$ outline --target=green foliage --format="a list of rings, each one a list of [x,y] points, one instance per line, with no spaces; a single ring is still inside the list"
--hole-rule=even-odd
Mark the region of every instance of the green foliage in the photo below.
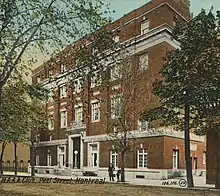
[[[21,0],[6,0],[0,2],[0,89],[5,84],[17,66],[21,64],[25,67],[27,66],[27,62],[32,64],[36,57],[33,51],[39,50],[48,53],[52,53],[65,47],[76,39],[96,30],[101,26],[107,23],[108,19],[103,17],[104,13],[101,11],[105,9],[109,13],[108,7],[100,0],[51,0],[47,1],[37,0],[31,0],[27,1]],[[25,60],[26,64],[25,65],[22,59],[24,53],[26,58]]]
[[[184,115],[183,112],[185,103],[190,104],[190,128],[194,128],[198,134],[204,134],[207,127],[211,127],[218,117],[220,109],[219,89],[220,87],[220,52],[219,47],[220,42],[218,38],[220,21],[219,14],[215,17],[211,11],[207,14],[203,9],[200,14],[187,23],[174,29],[173,34],[173,38],[180,43],[180,49],[175,50],[168,53],[165,64],[160,73],[162,77],[154,83],[154,94],[159,98],[160,106],[150,111],[146,112],[145,117],[150,120],[162,119],[165,125],[175,125],[178,129],[183,130]]]
[[[34,135],[38,134],[41,131],[45,131],[47,126],[47,122],[45,106],[37,101],[33,101],[28,97],[28,93],[26,83],[19,81],[15,82],[17,83],[10,83],[5,86],[2,93],[2,104],[0,105],[1,109],[0,118],[0,141],[15,142],[26,142],[30,141],[31,132],[35,133]]]

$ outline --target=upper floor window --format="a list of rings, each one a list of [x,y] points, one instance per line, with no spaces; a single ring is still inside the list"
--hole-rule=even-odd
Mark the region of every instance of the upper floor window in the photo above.
[[[115,64],[117,65],[111,66],[110,73],[110,78],[112,81],[115,80],[119,79],[122,77],[122,73],[121,66],[119,64]]]
[[[101,84],[101,73],[99,72],[94,72],[92,73],[91,74],[91,86],[90,84],[91,88],[92,88]]]
[[[138,130],[141,131],[147,131],[148,129],[148,122],[146,120],[142,119],[138,121]]]
[[[91,118],[92,122],[100,121],[100,104],[97,100],[97,102],[93,102],[91,105]]]
[[[115,35],[113,38],[113,40],[116,44],[117,43],[121,40],[120,39],[119,35]]]
[[[76,105],[75,108],[75,122],[78,123],[82,123],[83,119],[83,109],[82,105]]]
[[[41,81],[41,77],[39,76],[37,76],[37,83],[40,83]]]
[[[61,99],[67,97],[67,86],[66,85],[62,85],[61,87],[60,85],[60,97]]]
[[[53,70],[49,70],[48,73],[49,77],[53,76]]]
[[[73,93],[78,93],[82,91],[83,87],[83,79],[77,79],[73,81],[72,82]]]
[[[120,95],[116,95],[115,97],[114,95],[111,99],[111,118],[119,118],[122,114],[123,104],[122,100],[122,96]]]
[[[60,73],[63,73],[67,70],[65,65],[63,64],[61,64],[60,67]]]
[[[138,165],[137,163],[138,167],[139,168],[147,168],[147,158],[148,154],[147,153],[147,149],[141,149],[139,150],[138,151]]]
[[[54,116],[52,113],[50,116],[49,114],[48,123],[48,128],[49,130],[53,130],[54,128]]]
[[[146,53],[142,55],[139,57],[139,62],[140,70],[142,70],[143,71],[148,69],[149,65],[149,58],[148,53]]]
[[[149,30],[149,20],[145,20],[141,22],[141,35],[146,34]]]
[[[65,111],[61,111],[60,116],[61,117],[60,120],[60,128],[66,128],[67,126],[67,112]]]

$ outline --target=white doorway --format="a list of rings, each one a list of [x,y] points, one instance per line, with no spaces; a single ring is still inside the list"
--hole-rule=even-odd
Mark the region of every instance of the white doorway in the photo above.
[[[65,167],[65,161],[66,163],[65,158],[66,160],[65,154],[66,148],[63,144],[63,146],[58,146],[58,166],[63,167]]]

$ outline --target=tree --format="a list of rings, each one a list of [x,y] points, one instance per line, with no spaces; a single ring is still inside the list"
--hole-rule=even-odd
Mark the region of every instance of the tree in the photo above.
[[[4,87],[2,95],[2,103],[0,106],[2,110],[0,117],[0,140],[2,143],[1,161],[2,163],[5,148],[8,143],[13,143],[14,147],[15,174],[17,176],[17,143],[28,143],[33,140],[30,138],[31,132],[36,134],[36,126],[39,127],[38,131],[46,131],[42,128],[46,126],[47,119],[45,115],[45,107],[43,107],[38,103],[36,98],[42,98],[42,93],[47,91],[42,91],[42,89],[31,86],[20,80],[9,83]],[[35,101],[29,97],[30,94],[34,98],[35,96]],[[1,164],[0,167],[1,173],[3,173],[2,166]]]
[[[43,52],[51,53],[62,48],[73,41],[75,39],[81,37],[86,33],[92,32],[96,30],[106,22],[106,18],[103,17],[103,11],[104,3],[100,0],[86,0],[88,1],[80,0],[73,1],[67,0],[52,0],[48,1],[34,0],[27,1],[21,0],[6,0],[0,2],[1,15],[0,20],[0,89],[0,99],[3,86],[4,86],[13,72],[17,70],[18,66],[22,65],[24,71],[33,61],[34,55],[33,51],[39,50]],[[107,14],[109,10],[105,9],[105,13]],[[26,59],[23,59],[24,55]],[[1,105],[1,98],[0,103]]]
[[[183,24],[174,29],[172,37],[180,43],[180,49],[170,52],[167,56],[165,64],[160,73],[162,77],[157,80],[154,85],[154,93],[159,99],[160,105],[154,109],[146,112],[146,118],[153,120],[162,119],[165,125],[173,125],[180,130],[185,130],[185,153],[187,176],[188,187],[193,187],[192,168],[190,158],[190,140],[189,133],[194,131],[198,133],[199,131],[198,127],[200,127],[200,134],[206,123],[211,122],[207,119],[210,119],[209,114],[214,118],[213,101],[215,104],[219,93],[217,90],[219,87],[219,68],[216,60],[217,59],[219,48],[214,54],[215,58],[210,61],[211,56],[208,52],[219,47],[219,42],[217,39],[219,31],[219,15],[216,19],[211,11],[207,14],[203,9],[200,14],[186,24]]]
[[[17,142],[21,142],[26,140],[26,134],[25,130],[26,124],[26,108],[27,106],[25,90],[23,84],[20,82],[15,83],[7,84],[3,91],[2,98],[3,101],[1,107],[2,111],[0,115],[1,122],[0,127],[1,127],[0,131],[2,144],[1,161],[2,161],[3,156],[4,152],[4,149],[7,143],[11,143],[11,141],[14,145],[14,149],[15,171],[15,176],[17,173],[17,154],[16,156],[17,148]],[[2,165],[0,165],[1,173],[3,173],[2,169]]]
[[[136,125],[138,120],[142,121],[142,114],[146,109],[146,104],[151,100],[151,96],[147,92],[150,90],[146,87],[149,81],[145,81],[148,62],[143,62],[146,69],[141,69],[136,62],[137,61],[136,56],[127,56],[122,54],[123,50],[119,55],[121,59],[117,63],[115,68],[109,67],[111,71],[111,76],[116,80],[118,85],[121,86],[117,89],[111,90],[107,89],[112,97],[109,101],[107,97],[107,104],[109,103],[110,107],[108,107],[106,120],[107,122],[107,126],[108,140],[112,142],[114,146],[114,150],[120,154],[120,162],[119,162],[121,170],[121,181],[125,183],[125,169],[126,165],[125,160],[125,155],[128,153],[137,149],[135,145],[135,132],[133,131],[137,129]],[[112,87],[111,80],[112,82],[112,78],[108,78],[107,85],[108,86]],[[114,68],[117,71],[112,72]],[[147,126],[146,122],[143,123]]]

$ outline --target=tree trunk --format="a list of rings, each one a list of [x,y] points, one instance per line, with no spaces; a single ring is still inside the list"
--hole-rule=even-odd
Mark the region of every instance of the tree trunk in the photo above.
[[[34,142],[31,142],[30,155],[30,159],[31,171],[31,175],[32,177],[35,176],[35,151]]]
[[[14,167],[15,165],[14,170],[14,174],[17,175],[17,142],[14,142],[14,160],[15,162]]]
[[[216,151],[216,154],[215,152],[216,156],[216,164],[215,179],[216,177],[215,182],[215,187],[216,189],[220,189],[220,151],[218,147],[218,145],[220,141],[220,134],[219,130],[216,130],[216,141],[215,145],[216,143],[216,149],[215,147]]]
[[[2,163],[3,159],[4,151],[7,144],[8,143],[4,141],[2,144],[2,146],[0,158],[0,175],[4,174],[3,173],[3,167]]]
[[[192,164],[190,156],[190,130],[189,126],[190,118],[190,108],[188,103],[185,103],[185,156],[186,166],[187,182],[188,188],[193,187],[194,187],[192,171]]]
[[[121,182],[125,182],[125,154],[123,150],[121,152]]]

